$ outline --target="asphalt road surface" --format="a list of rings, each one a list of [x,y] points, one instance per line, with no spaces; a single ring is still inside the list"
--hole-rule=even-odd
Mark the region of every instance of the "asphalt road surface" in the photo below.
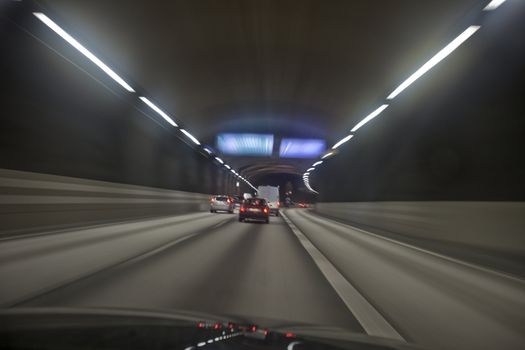
[[[304,323],[345,328],[351,331],[401,339],[434,349],[520,349],[525,343],[525,283],[522,279],[479,267],[350,227],[300,209],[285,211],[286,218],[272,217],[270,224],[239,223],[236,215],[201,213],[95,226],[0,241],[0,305],[7,307],[50,306],[145,308],[150,309],[175,309],[234,315],[254,319],[273,319],[287,324]]]

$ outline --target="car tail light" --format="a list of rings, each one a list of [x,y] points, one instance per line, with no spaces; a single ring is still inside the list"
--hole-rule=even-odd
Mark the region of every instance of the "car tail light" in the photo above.
[[[197,328],[205,328],[205,324],[203,322],[199,322],[197,326],[199,327]]]
[[[215,329],[220,329],[221,328],[221,324],[219,323],[215,323],[213,327]]]
[[[246,210],[245,207],[240,207],[240,212],[244,212]]]
[[[264,208],[263,211],[264,213],[268,213],[268,208]]]
[[[256,327],[255,325],[251,327],[251,331],[254,332],[258,331],[257,330],[257,325]]]
[[[277,202],[277,207],[279,208],[281,204],[279,203],[281,202]]]
[[[264,331],[264,336],[267,336],[269,331],[266,329]]]
[[[295,334],[290,332],[288,332],[284,335],[288,338],[294,338],[295,336]]]

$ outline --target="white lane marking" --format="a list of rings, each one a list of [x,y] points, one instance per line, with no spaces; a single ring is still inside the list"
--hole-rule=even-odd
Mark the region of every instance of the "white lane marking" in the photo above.
[[[335,220],[323,217],[321,218],[316,217],[310,213],[300,215],[307,219],[316,222],[320,223],[331,224],[334,226],[340,226],[347,229],[349,228],[356,231],[393,243],[398,245],[424,253],[455,263],[501,277],[511,279],[521,283],[525,283],[525,279],[519,277],[495,270],[474,264],[448,256],[418,247],[377,234],[358,228],[349,224],[345,224]]]
[[[283,212],[282,214],[283,218],[304,248],[310,255],[321,272],[331,285],[342,300],[358,321],[366,332],[370,335],[399,340],[405,340],[388,322],[344,277],[329,261],[311,242]]]

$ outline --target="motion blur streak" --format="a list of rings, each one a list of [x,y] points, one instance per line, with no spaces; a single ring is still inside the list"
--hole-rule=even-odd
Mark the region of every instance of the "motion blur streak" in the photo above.
[[[79,51],[90,60],[100,68],[114,80],[118,83],[128,91],[130,92],[134,92],[134,89],[110,68],[75,39],[66,32],[53,21],[44,14],[43,13],[35,12],[34,15],[51,29]]]

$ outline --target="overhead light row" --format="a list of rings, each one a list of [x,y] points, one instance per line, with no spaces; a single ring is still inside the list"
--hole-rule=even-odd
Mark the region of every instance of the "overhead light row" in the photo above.
[[[91,52],[70,35],[46,15],[40,12],[33,12],[33,15],[47,26],[101,69],[110,77],[130,93],[135,93],[134,89],[116,73]],[[150,108],[159,115],[167,122],[174,127],[178,128],[180,126],[174,121],[175,120],[153,103],[151,100],[144,96],[139,96],[139,99]],[[248,184],[252,189],[257,190],[249,181],[240,175],[228,165],[224,164],[223,160],[217,157],[213,158],[221,164],[222,164],[236,176]],[[188,131],[182,127],[179,131],[183,134],[197,146],[201,146],[200,141]],[[208,155],[213,156],[213,151],[206,147],[201,147]]]
[[[460,34],[419,68],[388,95],[386,99],[387,101],[391,101],[423,75],[449,55],[482,27],[479,25],[472,25],[468,27]],[[351,129],[351,133],[337,142],[332,146],[332,150],[335,150],[340,146],[348,141],[353,137],[355,132],[371,120],[376,117],[390,105],[386,103],[380,106],[364,118]],[[491,0],[482,11],[492,11],[499,7],[506,0]],[[308,179],[309,171],[313,171],[315,169],[309,168],[303,177],[306,187],[311,191],[316,192],[311,187]],[[331,151],[322,156],[321,159],[326,159],[335,154]],[[314,167],[320,164],[318,161],[311,166]]]

